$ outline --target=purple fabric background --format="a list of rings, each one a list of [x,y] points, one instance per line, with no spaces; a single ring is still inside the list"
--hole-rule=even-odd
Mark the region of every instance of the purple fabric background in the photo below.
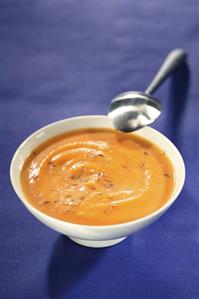
[[[0,260],[0,299],[66,298],[73,299],[184,299],[199,299],[199,163],[199,121],[199,68],[199,1],[74,1],[48,1],[36,2],[32,1],[0,2],[1,29],[0,33],[1,53],[1,144],[0,185],[1,191],[0,224],[1,231]],[[188,67],[184,66],[156,92],[156,97],[162,101],[164,112],[154,126],[173,140],[182,153],[186,163],[187,177],[184,189],[176,203],[159,221],[130,237],[117,246],[105,249],[91,249],[78,246],[65,237],[51,230],[32,217],[17,198],[11,186],[9,178],[9,167],[12,156],[22,140],[37,129],[51,122],[76,115],[97,114],[106,114],[109,101],[115,94],[128,90],[144,90],[152,78],[168,51],[176,47],[184,47],[189,54]]]

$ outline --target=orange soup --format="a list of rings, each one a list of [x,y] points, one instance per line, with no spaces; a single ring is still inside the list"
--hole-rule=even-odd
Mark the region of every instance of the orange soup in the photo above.
[[[51,216],[68,222],[87,225],[109,225],[127,222],[143,217],[155,211],[164,205],[169,198],[174,186],[174,173],[172,165],[165,152],[160,149],[152,143],[132,133],[123,133],[110,129],[84,129],[67,133],[53,138],[42,144],[32,152],[25,162],[21,174],[21,183],[24,194],[29,202],[36,208],[42,212]]]

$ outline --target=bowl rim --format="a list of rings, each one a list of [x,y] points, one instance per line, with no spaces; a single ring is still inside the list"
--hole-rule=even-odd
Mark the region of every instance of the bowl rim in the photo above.
[[[45,218],[50,221],[60,225],[69,227],[76,229],[85,229],[102,231],[111,229],[124,228],[141,223],[154,218],[159,215],[163,212],[167,210],[174,202],[177,198],[181,191],[183,187],[185,180],[186,173],[184,161],[179,151],[173,143],[173,142],[162,133],[155,129],[149,126],[144,126],[156,134],[164,138],[168,145],[172,147],[176,152],[178,157],[178,161],[181,165],[182,174],[182,178],[176,191],[174,195],[171,194],[170,198],[166,202],[163,206],[151,213],[141,218],[126,222],[122,223],[107,225],[87,225],[74,223],[65,221],[48,215],[42,212],[36,208],[26,199],[24,194],[21,195],[14,181],[14,176],[13,165],[21,149],[31,139],[36,135],[40,133],[45,129],[48,129],[55,125],[70,121],[89,118],[94,119],[98,118],[99,119],[108,118],[108,115],[84,115],[80,116],[71,117],[59,120],[48,124],[35,131],[22,141],[22,142],[18,147],[13,156],[11,160],[10,167],[10,180],[13,188],[18,197],[24,205],[28,208],[29,212],[33,210],[37,214],[43,218]],[[70,131],[72,132],[74,130],[69,130]],[[139,135],[139,129],[138,132]]]

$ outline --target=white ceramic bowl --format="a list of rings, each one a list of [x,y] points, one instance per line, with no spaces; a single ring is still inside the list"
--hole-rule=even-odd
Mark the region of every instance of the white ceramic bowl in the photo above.
[[[149,127],[146,127],[137,131],[136,134],[145,138],[151,141],[165,151],[174,166],[176,180],[174,189],[168,201],[158,210],[151,214],[140,219],[125,223],[105,226],[92,226],[69,223],[49,216],[36,209],[28,202],[23,193],[20,183],[20,174],[23,164],[27,157],[33,150],[37,146],[52,137],[68,131],[84,128],[112,128],[112,123],[107,116],[80,116],[59,121],[44,127],[34,133],[21,144],[15,153],[12,160],[10,170],[11,181],[14,189],[18,196],[26,207],[36,218],[49,227],[67,236],[74,241],[79,244],[90,247],[104,247],[113,245],[120,242],[129,235],[145,227],[153,222],[161,216],[173,203],[179,194],[183,186],[185,177],[185,169],[183,160],[179,152],[170,140],[157,131]]]

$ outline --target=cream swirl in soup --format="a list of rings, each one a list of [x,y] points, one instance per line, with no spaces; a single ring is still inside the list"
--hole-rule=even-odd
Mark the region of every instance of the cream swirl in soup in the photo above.
[[[165,152],[150,142],[132,133],[123,133],[109,129],[84,129],[82,130],[66,133],[51,139],[37,147],[27,159],[23,167],[21,174],[21,181],[23,192],[32,205],[41,211],[53,217],[70,222],[75,223],[89,225],[108,225],[126,222],[140,218],[149,214],[160,208],[169,198],[174,186],[174,175],[172,165]]]

